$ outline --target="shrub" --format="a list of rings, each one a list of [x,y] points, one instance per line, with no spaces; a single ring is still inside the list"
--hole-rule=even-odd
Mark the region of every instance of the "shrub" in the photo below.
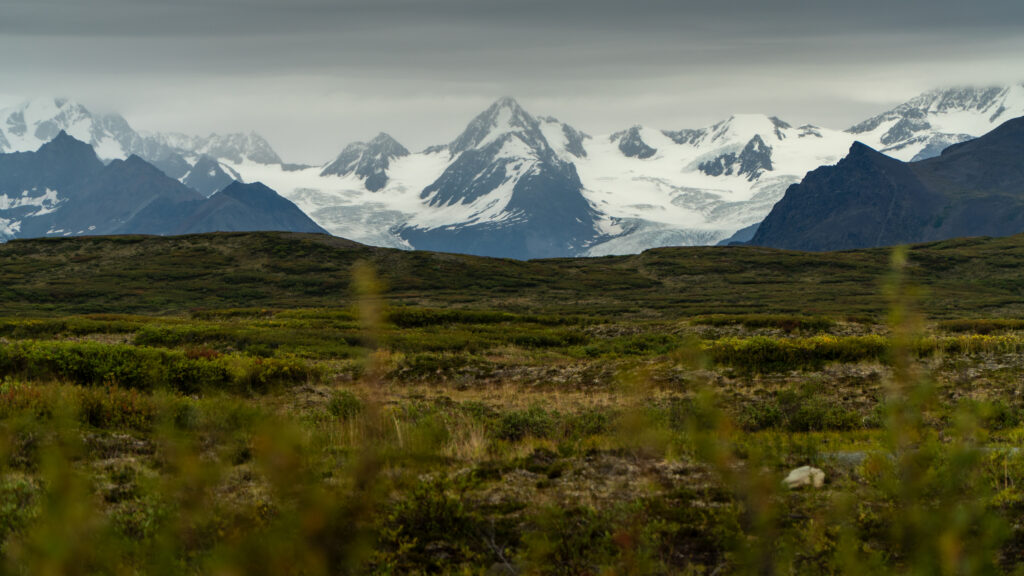
[[[107,345],[91,342],[41,342],[25,341],[0,348],[0,375],[23,375],[27,378],[36,380],[57,379],[76,384],[89,385],[117,384],[127,387],[143,389],[151,389],[162,383],[166,363],[181,355],[159,350],[122,345]]]
[[[568,509],[550,508],[537,518],[537,526],[524,537],[526,548],[524,562],[533,569],[528,573],[563,575],[596,574],[601,572],[601,567],[611,564],[616,555],[616,546],[611,536],[616,532],[610,518],[590,508],[576,507]]]
[[[939,338],[931,337],[918,339],[914,344],[914,351],[921,357],[926,357],[939,352],[950,354],[969,355],[983,353],[1014,354],[1024,352],[1024,338],[1014,335],[992,335],[973,334]]]
[[[113,526],[118,533],[131,540],[140,542],[152,539],[158,534],[160,529],[171,513],[170,507],[155,496],[148,495],[124,503],[113,510],[110,516]]]
[[[1018,426],[1021,422],[1022,413],[1019,405],[1013,406],[1001,399],[986,401],[967,399],[961,401],[959,408],[966,411],[976,417],[980,425],[989,430],[1006,430]]]
[[[720,418],[717,407],[713,403],[698,401],[691,398],[673,398],[669,401],[667,413],[669,428],[679,431],[685,431],[695,428],[699,430],[710,430],[716,427]]]
[[[546,438],[554,431],[557,413],[549,412],[538,406],[533,406],[526,410],[509,411],[503,414],[495,425],[493,433],[496,438],[511,441],[517,441],[529,436],[539,438]]]
[[[738,422],[747,430],[782,429],[791,432],[834,431],[847,431],[864,427],[864,420],[858,412],[846,409],[824,394],[819,393],[813,386],[807,386],[800,390],[784,390],[773,395],[769,398],[749,404],[742,409]]]
[[[78,393],[79,407],[79,418],[84,423],[97,428],[112,429],[130,429],[144,431],[151,429],[158,415],[158,409],[152,397],[141,394],[135,390],[127,390],[115,387],[105,388],[81,388]]]
[[[177,358],[168,365],[167,370],[166,385],[185,394],[193,394],[204,390],[219,389],[228,387],[234,378],[227,365],[223,362],[215,361],[215,358],[190,360],[186,358]]]
[[[397,367],[390,372],[389,377],[410,380],[444,378],[450,378],[465,370],[483,370],[488,366],[484,361],[464,353],[460,354],[444,353],[427,353],[406,355]]]
[[[809,338],[781,339],[758,336],[747,339],[727,338],[703,344],[704,351],[717,363],[752,372],[772,372],[818,368],[829,362],[841,362],[845,363],[869,360],[881,360],[887,357],[889,350],[889,343],[884,337],[876,335],[840,337],[822,335]]]
[[[354,394],[347,390],[336,390],[332,396],[328,404],[328,412],[335,417],[346,422],[356,416],[362,411],[363,407],[362,401]]]
[[[609,431],[612,426],[612,414],[607,410],[591,409],[567,416],[564,423],[565,432],[565,436],[569,437],[584,438],[603,434]]]
[[[4,544],[9,537],[26,529],[30,523],[39,513],[40,488],[29,479],[5,476],[0,479],[0,559],[3,558],[3,550]]]
[[[8,379],[4,379],[0,384],[0,419],[24,414],[36,419],[47,419],[52,416],[54,408],[54,395],[46,392],[43,388]]]
[[[447,483],[443,478],[419,483],[407,497],[394,504],[379,526],[378,549],[374,559],[378,570],[387,573],[440,573],[468,563],[479,564],[486,556],[487,550],[480,536],[483,532],[479,520],[467,510],[461,500],[447,495]]]
[[[256,358],[245,356],[190,357],[185,352],[126,345],[108,345],[91,342],[39,342],[25,341],[6,346],[0,345],[0,376],[15,376],[38,380],[57,380],[84,386],[112,386],[142,390],[150,390],[167,387],[188,394],[209,390],[230,388],[245,392],[264,392],[279,386],[290,386],[318,379],[323,375],[318,369],[293,357],[273,358]]]
[[[243,391],[253,393],[264,393],[281,386],[288,387],[313,381],[318,380],[322,374],[316,368],[292,357],[282,358],[257,358],[245,359],[242,375],[232,384]]]

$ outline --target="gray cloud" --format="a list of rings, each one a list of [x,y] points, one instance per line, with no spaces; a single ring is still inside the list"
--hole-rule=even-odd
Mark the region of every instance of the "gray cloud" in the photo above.
[[[346,143],[386,129],[413,149],[451,139],[481,107],[500,95],[515,95],[535,113],[555,115],[595,134],[638,122],[672,128],[703,125],[734,112],[762,112],[842,128],[926,88],[950,84],[1007,82],[1024,79],[1017,57],[1024,48],[1024,3],[1014,1],[880,1],[725,0],[718,2],[574,0],[183,0],[45,0],[0,2],[0,52],[7,55],[0,71],[0,104],[38,94],[62,94],[96,107],[122,112],[138,129],[181,129],[200,132],[251,129],[264,133],[288,160],[325,161]]]

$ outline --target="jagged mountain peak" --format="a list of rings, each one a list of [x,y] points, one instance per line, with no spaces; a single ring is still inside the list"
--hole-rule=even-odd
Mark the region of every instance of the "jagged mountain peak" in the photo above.
[[[487,146],[510,135],[516,137],[531,148],[544,150],[550,152],[550,147],[542,134],[540,122],[519,105],[517,101],[510,97],[504,97],[499,99],[472,120],[463,133],[449,145],[450,155],[455,156],[468,150]]]
[[[141,167],[145,166],[150,168],[157,169],[139,156],[135,154],[131,154],[123,161],[127,166]]]
[[[2,110],[4,116],[14,113],[25,114],[27,121],[39,121],[51,119],[61,113],[79,115],[92,115],[83,105],[67,98],[59,97],[36,97]]]
[[[851,145],[847,155],[838,162],[837,166],[844,166],[850,164],[857,164],[863,166],[871,165],[882,166],[887,166],[901,163],[896,159],[891,157],[860,141],[854,141]]]
[[[487,112],[493,114],[499,110],[506,109],[511,111],[515,114],[529,115],[514,98],[510,96],[504,96],[499,98],[488,108]]]
[[[880,114],[848,128],[847,132],[878,147],[882,152],[905,161],[921,160],[939,155],[946,147],[984,134],[1008,119],[1024,115],[1024,83],[999,86],[964,86],[931,90],[921,94]]]
[[[801,183],[791,186],[761,225],[750,243],[781,248],[807,250],[831,250],[883,246],[901,243],[933,241],[965,236],[1019,234],[1024,228],[1024,186],[1024,173],[1020,161],[1024,148],[1024,121],[1023,117],[1008,121],[981,137],[949,147],[939,156],[912,162],[905,162],[880,152],[861,142],[853,143],[847,156],[833,166],[824,166],[809,173]]]
[[[861,156],[882,155],[882,154],[870,146],[858,140],[852,143],[849,150],[848,155],[852,157]]]
[[[60,130],[52,139],[39,147],[38,154],[42,157],[53,159],[54,158],[68,159],[73,158],[90,163],[101,164],[92,146],[74,137],[64,130]]]
[[[384,132],[379,132],[373,139],[368,142],[368,146],[372,148],[387,147],[399,147],[405,150],[405,148],[396,140],[390,135]]]
[[[253,131],[246,133],[232,133],[224,135],[212,134],[206,138],[206,145],[202,151],[207,155],[217,158],[223,158],[240,163],[247,160],[261,164],[278,164],[283,162],[266,139]]]
[[[95,114],[82,105],[68,98],[38,97],[0,111],[0,152],[17,151],[33,151],[55,138],[63,130],[77,139],[95,147],[98,155],[107,159],[124,158],[138,137],[124,118],[113,114]]]
[[[787,129],[792,128],[792,125],[779,118],[776,116],[770,116],[769,119],[777,129]]]
[[[327,233],[324,229],[317,225],[294,204],[261,182],[245,183],[233,182],[201,203],[193,204],[189,214],[177,222],[173,233],[197,233],[218,230],[223,231],[236,230],[240,231],[271,230],[293,231],[312,233]]]
[[[969,110],[986,111],[997,105],[1000,98],[1005,96],[1011,88],[1007,86],[990,86],[982,87],[961,86],[928,91],[897,107],[901,110],[913,110],[923,112],[945,112],[955,110]]]
[[[106,170],[120,174],[123,177],[143,177],[157,179],[163,179],[167,176],[158,168],[137,155],[131,154],[125,160],[116,159],[106,166]]]
[[[357,151],[361,154],[365,152],[394,157],[401,157],[409,154],[409,151],[396,140],[387,133],[381,132],[372,139],[366,142],[359,141],[348,144],[343,151],[343,154]]]
[[[384,188],[389,180],[387,172],[392,161],[409,155],[409,151],[388,134],[381,132],[369,142],[356,142],[348,145],[337,158],[323,169],[320,176],[347,176],[354,173],[358,177],[364,180],[365,187],[369,190],[375,192]]]
[[[179,180],[191,188],[208,197],[241,178],[238,174],[233,172],[229,174],[217,160],[209,156],[202,155],[195,162]]]
[[[760,134],[755,133],[739,152],[727,152],[699,164],[699,170],[711,176],[728,176],[735,175],[744,176],[747,180],[752,182],[758,179],[764,172],[773,170],[772,149],[762,138]]]
[[[643,140],[642,131],[642,126],[638,125],[634,125],[628,129],[615,133],[610,136],[610,142],[617,143],[620,151],[624,156],[641,159],[649,159],[657,153],[657,149],[650,146]]]
[[[121,115],[96,113],[69,98],[38,97],[0,111],[0,152],[37,150],[43,143],[50,141],[62,130],[94,147],[98,156],[105,159],[123,159],[132,154],[138,154],[150,161],[161,162],[175,154],[186,156],[206,155],[236,163],[247,161],[263,164],[281,163],[281,159],[265,140],[255,132],[199,137],[173,133],[144,135],[134,130]]]
[[[598,223],[599,215],[583,194],[583,188],[573,161],[587,155],[583,146],[584,134],[553,119],[538,119],[527,112],[512,98],[501,98],[474,118],[463,133],[448,146],[449,161],[441,174],[418,194],[424,208],[396,231],[403,241],[420,249],[473,253],[518,258],[548,257],[578,252],[605,234]]]
[[[48,143],[44,144],[44,147],[60,147],[70,145],[78,145],[76,144],[87,145],[69,134],[68,134],[66,130],[61,129]]]
[[[787,136],[787,131],[791,129],[791,125],[775,116],[770,116],[763,114],[736,114],[723,121],[716,124],[709,129],[710,138],[711,142],[736,141],[748,141],[757,135],[768,141],[775,140],[784,140]]]
[[[794,128],[792,124],[776,116],[752,114],[735,114],[706,128],[701,129],[663,130],[662,133],[677,144],[705,147],[744,146],[756,137],[768,143],[787,139],[793,137],[801,138],[809,136],[821,137],[822,129],[809,124]]]
[[[552,116],[536,117],[541,125],[541,129],[549,145],[553,147],[559,154],[560,158],[570,161],[587,157],[585,142],[592,138],[590,135],[567,124]]]
[[[205,137],[175,133],[157,133],[148,135],[147,139],[157,146],[169,151],[189,155],[205,155],[237,164],[242,164],[248,161],[259,164],[281,164],[282,160],[267,141],[258,133],[251,131],[247,133],[230,133],[226,134],[212,133]]]
[[[277,198],[278,194],[261,182],[254,182],[246,184],[237,181],[236,180],[215,194],[241,198],[247,196],[261,198]]]

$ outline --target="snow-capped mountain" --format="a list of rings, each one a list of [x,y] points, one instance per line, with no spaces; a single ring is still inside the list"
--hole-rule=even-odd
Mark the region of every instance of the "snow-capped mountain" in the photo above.
[[[751,240],[751,244],[798,250],[837,250],[933,241],[969,236],[1004,236],[1021,233],[1024,228],[1024,116],[1007,121],[992,131],[978,138],[949,147],[938,156],[914,162],[902,162],[856,142],[847,156],[834,166],[822,167],[811,172],[800,184],[792,186],[763,222]]]
[[[392,161],[409,155],[409,151],[390,136],[385,133],[381,133],[368,143],[360,142],[353,143],[346,147],[336,160],[325,167],[321,172],[321,176],[346,176],[353,174],[364,180],[367,190],[375,192],[385,187],[388,181],[387,171]]]
[[[236,163],[249,162],[280,165],[281,159],[264,138],[254,133],[217,135],[202,137],[171,133],[142,134],[134,130],[122,116],[114,114],[96,114],[72,100],[39,98],[0,111],[0,153],[36,151],[62,131],[91,146],[101,160],[125,159],[134,154],[156,164],[170,176],[208,196],[241,176],[227,172],[220,166],[212,166],[223,161]]]
[[[136,233],[153,234],[176,234],[196,232],[259,230],[282,230],[306,232],[324,232],[293,204],[262,185],[233,183],[208,199],[136,155],[103,163],[90,145],[60,131],[53,139],[32,152],[0,153],[0,241],[16,238]]]
[[[66,99],[53,99],[39,98],[0,111],[0,153],[36,151],[63,131],[93,147],[99,157],[105,159],[125,158],[143,145],[141,136],[134,131],[123,117],[116,115],[94,114],[81,105]]]
[[[544,135],[542,122],[532,116],[511,98],[503,98],[472,120],[466,130],[446,147],[451,162],[441,175],[421,191],[420,197],[430,211],[416,214],[399,229],[398,234],[415,247],[431,250],[482,253],[518,258],[553,257],[579,253],[604,235],[599,222],[600,216],[583,195],[583,187],[574,165],[560,158]]]
[[[860,141],[885,154],[903,161],[915,161],[937,156],[948,146],[986,134],[1009,119],[1024,115],[1024,85],[969,87],[929,91],[884,113],[851,127],[847,131]]]
[[[330,233],[370,244],[394,247],[428,249],[525,258],[577,254],[605,235],[601,217],[586,199],[574,165],[568,160],[582,154],[583,134],[550,118],[536,119],[510,98],[501,99],[471,121],[465,130],[449,143],[412,154],[388,136],[379,136],[369,143],[350,144],[335,161],[326,166],[293,170],[283,166],[255,165],[251,163],[227,164],[248,180],[261,180],[294,202]]]
[[[260,164],[280,164],[282,160],[265,139],[253,131],[247,134],[237,133],[223,135],[213,134],[204,137],[173,133],[157,133],[144,136],[150,149],[137,151],[157,157],[161,151],[171,151],[186,156],[205,156],[234,163],[240,163],[248,161]]]
[[[594,137],[552,118],[532,116],[511,99],[501,99],[473,120],[452,142],[409,155],[389,136],[349,146],[334,163],[322,168],[288,171],[274,166],[228,165],[246,178],[264,181],[298,204],[333,234],[376,245],[471,252],[492,255],[596,255],[634,253],[656,246],[713,244],[761,221],[788,189],[817,167],[837,163],[860,135],[806,124],[794,124],[766,115],[736,115],[703,129],[663,130],[638,125],[612,134]],[[541,252],[522,249],[525,229],[564,228],[557,251]],[[953,110],[950,98],[942,110]]]
[[[589,249],[587,255],[635,253],[655,246],[713,244],[730,236],[737,230],[761,221],[790,185],[797,182],[811,169],[839,160],[853,141],[849,134],[806,125],[795,127],[777,118],[760,115],[737,115],[704,129],[667,131],[637,126],[587,143],[587,156],[575,161],[589,201],[613,222],[612,238]]]
[[[451,143],[408,154],[389,136],[351,145],[332,163],[323,167],[290,170],[283,166],[224,163],[248,180],[261,180],[297,204],[330,233],[374,245],[521,257],[591,255],[638,252],[655,246],[712,244],[729,236],[738,229],[761,221],[790,184],[798,182],[807,171],[841,158],[853,140],[851,135],[807,125],[794,127],[778,119],[757,115],[737,116],[701,130],[665,131],[637,126],[615,134],[593,137],[553,118],[532,116],[511,98],[503,98],[481,113]]]
[[[790,187],[819,166],[836,164],[857,140],[904,161],[935,155],[946,145],[982,135],[1007,118],[1024,115],[1024,85],[931,91],[843,132],[757,114],[737,115],[702,129],[664,130],[642,125],[595,137],[550,117],[533,116],[510,98],[501,99],[470,121],[466,129],[449,142],[412,153],[386,133],[348,146],[332,162],[319,166],[285,165],[265,140],[254,134],[200,137],[171,134],[142,136],[118,116],[96,116],[70,101],[35,101],[0,113],[0,150],[29,150],[59,126],[93,144],[105,160],[138,153],[172,177],[209,196],[232,181],[263,182],[289,199],[331,234],[378,246],[441,250],[520,258],[634,253],[657,246],[715,244],[742,230],[746,239]],[[42,188],[40,197],[30,195],[38,210],[55,202]]]

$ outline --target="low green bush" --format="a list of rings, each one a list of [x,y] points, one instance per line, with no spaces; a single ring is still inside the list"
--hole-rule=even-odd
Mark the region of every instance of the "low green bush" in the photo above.
[[[496,438],[509,441],[517,441],[526,437],[547,438],[555,431],[557,422],[557,413],[548,411],[539,406],[533,406],[525,410],[516,410],[503,413],[495,423],[493,429],[493,434]]]
[[[6,345],[0,345],[0,377],[20,377],[33,380],[56,380],[84,386],[116,385],[120,387],[142,390],[168,388],[187,393],[226,388],[246,392],[264,392],[279,386],[290,386],[321,378],[320,370],[293,357],[271,358],[255,358],[244,356],[190,357],[186,352],[128,345],[111,345],[94,342],[19,341]]]
[[[445,352],[429,352],[406,355],[393,370],[389,373],[389,377],[403,380],[444,379],[453,377],[463,371],[470,370],[481,372],[488,369],[488,365],[485,361],[470,354],[457,354]]]
[[[461,566],[481,565],[490,553],[482,536],[486,533],[480,519],[468,509],[461,500],[448,494],[449,483],[444,478],[420,482],[402,499],[392,505],[378,526],[378,543],[374,558],[375,567],[379,573],[409,574],[414,573],[420,574],[451,573]]]
[[[127,390],[111,386],[104,388],[78,388],[79,417],[82,422],[98,429],[129,429],[141,431],[151,430],[159,414],[159,408],[151,395],[140,394],[137,390]]]
[[[327,407],[329,413],[340,420],[346,421],[351,419],[358,415],[363,409],[363,403],[357,396],[350,391],[346,390],[337,390],[332,395]]]
[[[40,512],[40,487],[29,479],[3,475],[0,479],[0,561],[3,561],[3,552],[4,546],[9,537],[19,533],[26,529]]]
[[[615,415],[613,410],[589,409],[577,413],[566,415],[564,419],[564,435],[569,438],[583,438],[600,435],[609,432],[612,428]]]
[[[596,574],[602,572],[601,567],[612,565],[619,551],[613,538],[616,528],[608,514],[603,514],[589,507],[575,507],[567,509],[551,508],[538,515],[535,521],[538,525],[524,537],[523,563],[530,567],[530,573],[554,575]]]
[[[856,411],[845,408],[828,395],[827,391],[823,391],[813,386],[806,386],[798,390],[789,389],[780,391],[767,398],[747,404],[740,412],[738,421],[745,429],[753,431],[769,429],[779,429],[792,432],[846,431],[864,428],[866,420]]]
[[[885,360],[889,353],[889,340],[879,335],[837,337],[830,335],[821,335],[808,338],[780,339],[758,336],[746,339],[736,338],[727,338],[705,343],[702,350],[716,363],[755,373],[775,372],[802,369],[816,369],[831,361],[847,363],[873,360],[878,361]]]
[[[1006,354],[1015,354],[1024,352],[1024,338],[1014,335],[965,334],[951,337],[926,337],[917,339],[914,343],[914,351],[921,357],[926,357],[939,353],[957,355],[969,355],[985,353]]]

